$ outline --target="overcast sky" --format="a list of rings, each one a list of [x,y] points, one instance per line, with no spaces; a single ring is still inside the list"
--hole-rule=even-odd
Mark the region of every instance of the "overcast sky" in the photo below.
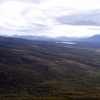
[[[14,34],[21,35],[38,35],[57,36],[66,36],[70,37],[72,36],[74,37],[79,36],[77,37],[84,36],[91,36],[95,34],[100,34],[100,0],[0,0],[0,35],[16,35]]]

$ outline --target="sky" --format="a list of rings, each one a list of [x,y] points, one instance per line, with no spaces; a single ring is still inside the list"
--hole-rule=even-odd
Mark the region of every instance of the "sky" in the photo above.
[[[96,34],[100,34],[100,0],[0,0],[0,35],[36,35],[41,36],[41,35],[53,37],[61,36],[74,37],[91,36]]]

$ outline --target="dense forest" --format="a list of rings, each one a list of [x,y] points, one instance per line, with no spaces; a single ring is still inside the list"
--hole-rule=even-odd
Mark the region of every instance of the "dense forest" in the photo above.
[[[70,44],[54,41],[37,41],[21,39],[16,38],[0,37],[0,100],[100,100],[100,43],[87,41],[89,42],[80,41],[75,42],[75,44]]]

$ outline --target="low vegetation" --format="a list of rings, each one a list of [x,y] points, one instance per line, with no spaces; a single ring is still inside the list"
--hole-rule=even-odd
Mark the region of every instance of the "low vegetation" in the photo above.
[[[53,42],[37,41],[33,41],[21,39],[13,38],[8,38],[0,37],[0,100],[100,100],[100,51],[99,53],[100,48],[99,43],[83,42],[76,42],[76,44],[66,44]]]

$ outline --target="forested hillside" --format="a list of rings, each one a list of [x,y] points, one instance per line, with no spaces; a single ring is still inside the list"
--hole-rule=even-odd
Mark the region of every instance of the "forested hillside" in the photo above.
[[[38,41],[34,41],[22,39],[2,37],[0,37],[0,100],[100,100],[100,44],[89,42],[76,42],[76,44],[71,44],[52,42]]]

